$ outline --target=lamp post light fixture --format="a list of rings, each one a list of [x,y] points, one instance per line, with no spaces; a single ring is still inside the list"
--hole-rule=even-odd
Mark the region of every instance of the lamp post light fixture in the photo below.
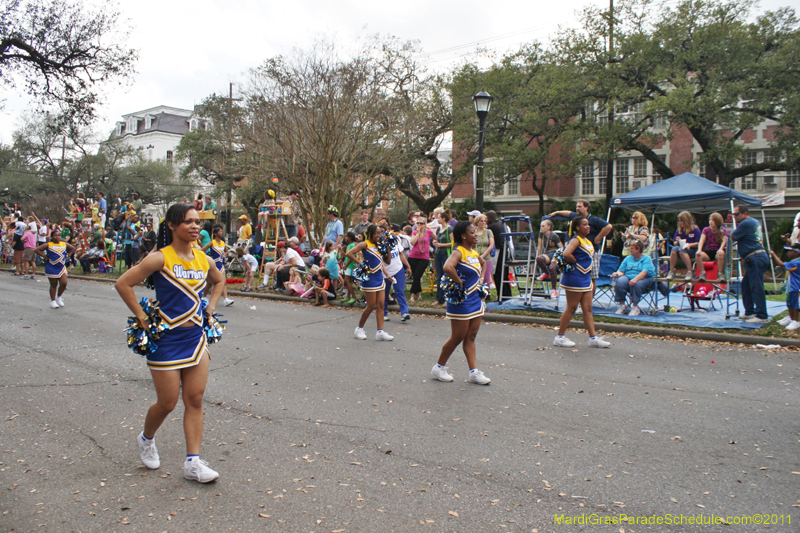
[[[485,134],[485,122],[494,98],[483,90],[473,96],[474,107],[479,120],[479,142],[477,160],[475,167],[475,206],[478,211],[483,212],[484,188],[484,156]]]

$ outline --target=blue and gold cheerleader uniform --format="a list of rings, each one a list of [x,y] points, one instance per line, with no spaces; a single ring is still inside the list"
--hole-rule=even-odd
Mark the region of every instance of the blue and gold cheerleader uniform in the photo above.
[[[456,271],[460,278],[464,280],[464,285],[467,289],[465,298],[463,302],[458,304],[446,303],[446,318],[454,320],[469,320],[484,315],[484,302],[480,297],[479,288],[482,283],[480,258],[476,250],[469,250],[460,245],[456,250],[461,253],[461,258],[456,267]]]
[[[67,250],[67,244],[63,241],[58,243],[49,242],[46,251],[48,259],[45,265],[45,276],[49,278],[59,278],[67,272],[66,266]]]
[[[573,254],[576,260],[575,268],[562,274],[560,284],[561,288],[575,292],[588,292],[592,290],[592,282],[591,277],[594,248],[592,242],[581,236],[572,237],[579,240],[579,244]]]
[[[382,267],[383,263],[383,259],[375,244],[372,243],[368,240],[366,240],[367,247],[362,252],[364,258],[369,268],[369,280],[361,282],[360,287],[363,292],[376,292],[385,290],[384,277]]]
[[[159,271],[154,273],[152,277],[157,299],[160,305],[160,315],[169,328],[157,343],[157,349],[147,357],[147,364],[151,369],[164,370],[187,368],[198,364],[207,346],[207,342],[203,327],[201,304],[209,267],[208,258],[202,250],[192,247],[193,261],[186,261],[180,258],[171,245],[160,249],[164,257],[164,267]],[[192,324],[192,327],[179,327],[185,324]]]
[[[211,245],[208,249],[207,255],[214,261],[215,265],[220,272],[224,274],[224,256],[226,247],[225,242],[220,240],[212,239]]]

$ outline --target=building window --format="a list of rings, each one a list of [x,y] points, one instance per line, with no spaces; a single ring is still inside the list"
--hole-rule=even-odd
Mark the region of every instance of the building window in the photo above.
[[[662,181],[663,179],[662,175],[653,169],[652,179],[652,183],[656,183]],[[662,154],[657,156],[661,161],[664,165],[666,165],[667,157],[665,154]]]
[[[647,174],[647,160],[644,158],[636,158],[632,161],[634,161],[634,178],[645,178]]]
[[[518,176],[513,178],[510,178],[506,184],[506,194],[510,196],[517,196],[520,194],[519,185],[519,180]]]
[[[607,177],[602,176],[604,177],[598,177],[598,195],[605,195],[607,190]]]
[[[786,176],[786,188],[800,188],[800,169],[792,169],[787,171]]]
[[[168,165],[172,165],[173,163],[173,151],[168,150],[166,153],[166,161]]]
[[[594,195],[594,178],[581,178],[581,192],[582,196],[589,196]]]
[[[667,113],[662,111],[663,112],[656,112],[653,117],[653,129],[662,129],[668,127]]]
[[[741,190],[755,190],[757,187],[758,172],[754,172],[741,178]],[[746,153],[744,164],[746,166],[757,164],[759,157],[759,151],[751,150]]]
[[[615,161],[615,194],[623,194],[629,192],[630,188],[629,169],[629,159],[619,159]]]

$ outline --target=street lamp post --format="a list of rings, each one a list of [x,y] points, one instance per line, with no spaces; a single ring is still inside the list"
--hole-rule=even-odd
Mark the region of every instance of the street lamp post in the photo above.
[[[473,98],[476,113],[479,119],[479,142],[477,160],[475,167],[475,207],[478,211],[483,212],[484,189],[484,156],[485,134],[485,121],[494,98],[483,90],[477,94]]]

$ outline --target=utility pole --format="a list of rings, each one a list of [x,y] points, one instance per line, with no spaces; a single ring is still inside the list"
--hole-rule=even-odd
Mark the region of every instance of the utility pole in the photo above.
[[[614,163],[615,157],[613,143],[609,148],[609,157],[606,170],[607,177],[606,184],[606,212],[610,207],[613,194],[614,184]],[[609,0],[609,19],[608,17],[609,28],[608,51],[607,65],[613,61],[614,49],[613,41],[614,11],[613,0]],[[608,129],[611,130],[614,119],[614,110],[611,98],[607,103],[608,125]]]
[[[226,225],[225,232],[227,236],[231,233],[231,213],[232,191],[232,187],[233,185],[231,180],[226,180],[226,185],[227,189],[226,194]],[[231,138],[232,132],[232,128],[231,124],[232,116],[233,87],[233,83],[229,83],[228,115],[228,153],[232,148]],[[224,152],[222,164],[223,174],[225,173],[226,154]]]

